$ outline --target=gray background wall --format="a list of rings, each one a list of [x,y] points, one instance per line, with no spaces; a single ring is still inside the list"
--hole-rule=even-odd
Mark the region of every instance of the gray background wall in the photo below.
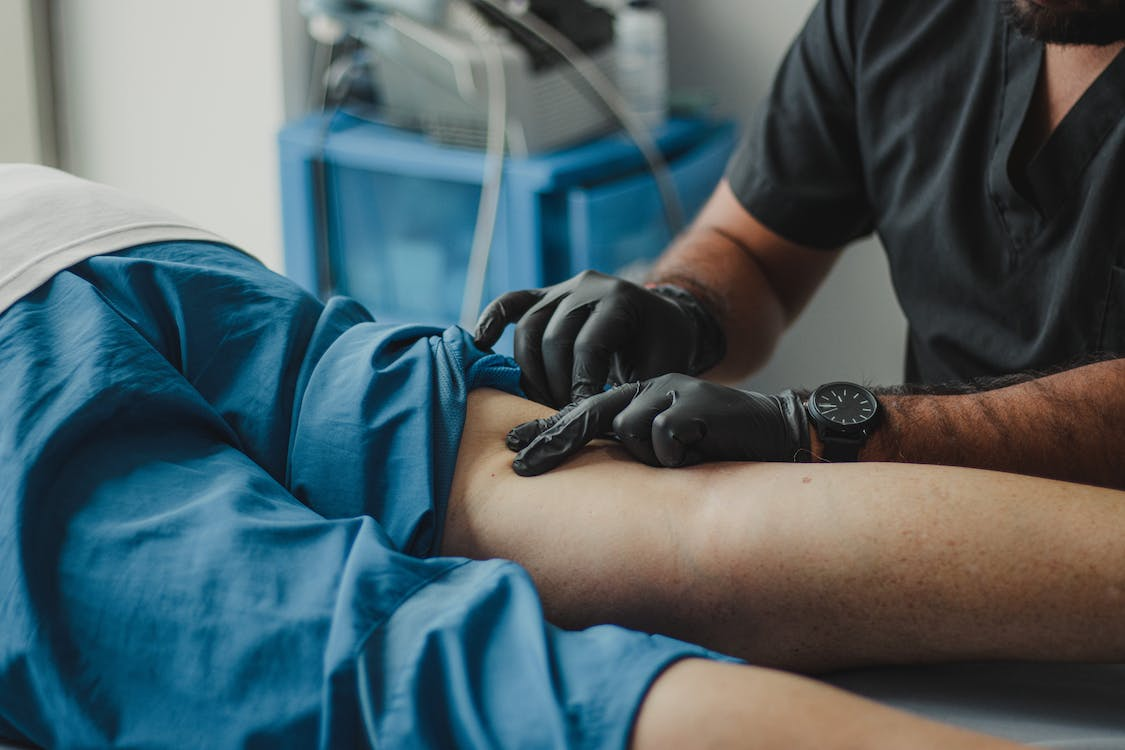
[[[61,165],[68,171],[148,197],[256,252],[270,267],[281,268],[281,239],[275,135],[284,120],[283,14],[296,14],[296,0],[51,0]]]
[[[256,252],[273,268],[281,265],[280,219],[274,137],[284,120],[302,110],[308,90],[308,50],[294,0],[50,0],[54,41],[54,101],[59,123],[59,164],[72,172],[143,194],[219,231]],[[749,381],[749,386],[770,390],[839,378],[889,383],[900,379],[905,326],[890,289],[885,263],[876,244],[868,242],[849,249],[822,291],[781,344],[771,364]],[[712,90],[722,113],[745,122],[764,95],[775,67],[815,0],[661,0],[669,22],[672,81],[675,87]],[[0,116],[1,157],[51,161],[33,132],[41,126],[36,94],[27,92],[36,75],[27,68],[33,57],[24,45],[0,39],[0,101],[21,117]],[[44,0],[0,0],[0,30],[11,34]]]
[[[0,0],[0,162],[23,162],[50,163],[55,160],[50,77],[45,73],[49,67],[48,26],[43,0]]]

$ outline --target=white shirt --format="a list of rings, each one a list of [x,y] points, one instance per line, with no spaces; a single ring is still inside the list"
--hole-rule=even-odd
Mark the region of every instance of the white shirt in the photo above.
[[[0,314],[62,270],[91,257],[153,242],[195,240],[231,243],[172,213],[112,188],[42,166],[22,164],[0,164]]]

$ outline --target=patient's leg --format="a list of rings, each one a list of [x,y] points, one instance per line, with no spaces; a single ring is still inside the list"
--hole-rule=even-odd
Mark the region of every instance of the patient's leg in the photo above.
[[[511,558],[523,564],[536,579],[551,619],[571,627],[608,621],[688,639],[763,664],[814,670],[855,664],[980,659],[1122,660],[1125,650],[1125,495],[1109,490],[975,470],[899,465],[823,465],[725,464],[673,470],[654,469],[629,460],[614,446],[592,448],[571,464],[542,477],[515,477],[502,439],[511,425],[544,414],[542,407],[494,392],[480,391],[471,395],[443,544],[444,554]]]
[[[638,750],[693,747],[724,748],[754,748],[758,750],[841,750],[845,748],[879,750],[958,748],[962,750],[1009,750],[1018,746],[1011,743],[942,725],[881,706],[808,679],[760,668],[685,659],[664,673],[648,693],[634,727],[632,747]]]

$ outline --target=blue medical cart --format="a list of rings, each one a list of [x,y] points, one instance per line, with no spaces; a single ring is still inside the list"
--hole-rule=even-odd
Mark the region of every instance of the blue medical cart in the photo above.
[[[318,294],[347,294],[363,302],[378,319],[446,325],[457,323],[483,176],[484,158],[481,152],[437,144],[423,136],[344,113],[313,115],[286,126],[279,135],[286,275]],[[566,150],[505,161],[499,211],[487,275],[484,303],[506,291],[555,283],[589,267],[611,274],[658,255],[671,239],[658,190],[638,149],[624,135],[614,134]],[[733,123],[699,119],[675,119],[653,134],[667,161],[687,218],[693,217],[719,180],[736,139]]]

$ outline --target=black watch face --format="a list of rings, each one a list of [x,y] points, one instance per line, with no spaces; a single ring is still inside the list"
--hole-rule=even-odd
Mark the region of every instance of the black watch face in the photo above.
[[[815,410],[823,420],[844,427],[850,427],[867,423],[875,417],[878,407],[875,397],[865,389],[850,383],[834,383],[819,387],[813,395]]]

